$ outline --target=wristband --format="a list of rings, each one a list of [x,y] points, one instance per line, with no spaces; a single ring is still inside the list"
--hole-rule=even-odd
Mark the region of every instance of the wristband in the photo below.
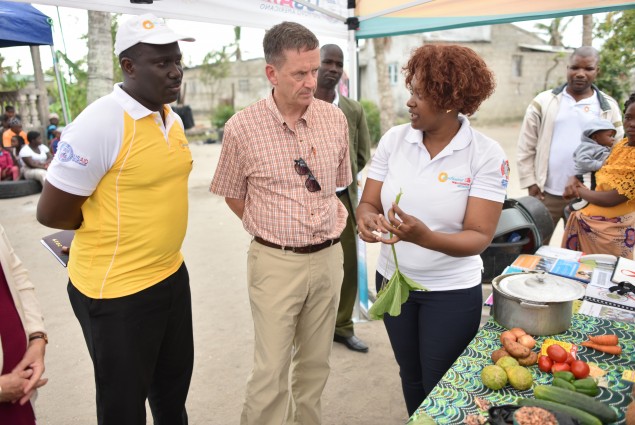
[[[36,339],[43,339],[45,342],[45,344],[48,344],[48,338],[46,334],[42,332],[37,332],[32,334],[31,334],[28,339],[29,341],[30,342]]]

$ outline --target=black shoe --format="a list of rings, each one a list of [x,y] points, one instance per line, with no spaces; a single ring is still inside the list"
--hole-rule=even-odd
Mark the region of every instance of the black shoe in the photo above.
[[[343,343],[348,349],[359,352],[366,353],[369,349],[367,345],[362,341],[354,335],[347,337],[342,336],[335,334],[334,339],[335,342]]]

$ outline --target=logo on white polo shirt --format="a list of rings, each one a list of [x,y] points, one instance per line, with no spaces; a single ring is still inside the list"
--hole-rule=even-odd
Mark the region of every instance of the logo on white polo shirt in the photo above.
[[[61,162],[67,162],[72,161],[78,163],[79,165],[86,166],[88,163],[88,159],[84,157],[74,153],[73,149],[67,142],[62,142],[59,146],[56,155],[57,159]]]
[[[468,189],[470,188],[472,180],[471,177],[461,177],[451,176],[446,172],[441,172],[438,176],[438,180],[442,183],[450,182],[450,183],[455,185],[461,188]]]

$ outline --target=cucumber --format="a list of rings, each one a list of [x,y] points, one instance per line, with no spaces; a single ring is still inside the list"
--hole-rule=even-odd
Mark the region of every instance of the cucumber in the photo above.
[[[565,380],[566,381],[571,383],[576,380],[576,379],[573,373],[569,371],[558,371],[553,373],[554,378],[560,378]]]
[[[572,391],[576,391],[576,387],[571,383],[561,378],[555,377],[554,378],[552,384],[554,386],[567,389]]]
[[[553,412],[567,414],[575,419],[582,425],[602,425],[602,422],[596,417],[586,412],[579,409],[562,404],[550,401],[535,399],[530,399],[522,398],[518,400],[518,405],[525,406],[539,407]]]
[[[577,380],[572,383],[575,389],[575,391],[584,394],[594,397],[600,393],[600,389],[598,387],[596,382],[591,378],[586,378]]]
[[[616,412],[609,406],[597,400],[590,396],[562,388],[558,387],[543,385],[539,385],[534,388],[534,394],[535,398],[554,402],[562,404],[582,410],[598,418],[601,422],[606,424],[616,421],[618,417]]]

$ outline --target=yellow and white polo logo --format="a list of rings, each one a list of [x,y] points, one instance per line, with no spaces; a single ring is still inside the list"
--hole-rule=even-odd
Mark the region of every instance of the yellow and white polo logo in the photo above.
[[[142,24],[143,28],[149,30],[154,28],[154,24],[153,22],[149,20],[145,20]]]
[[[441,182],[443,182],[447,181],[448,177],[448,174],[445,172],[441,172],[438,176],[438,180]]]

